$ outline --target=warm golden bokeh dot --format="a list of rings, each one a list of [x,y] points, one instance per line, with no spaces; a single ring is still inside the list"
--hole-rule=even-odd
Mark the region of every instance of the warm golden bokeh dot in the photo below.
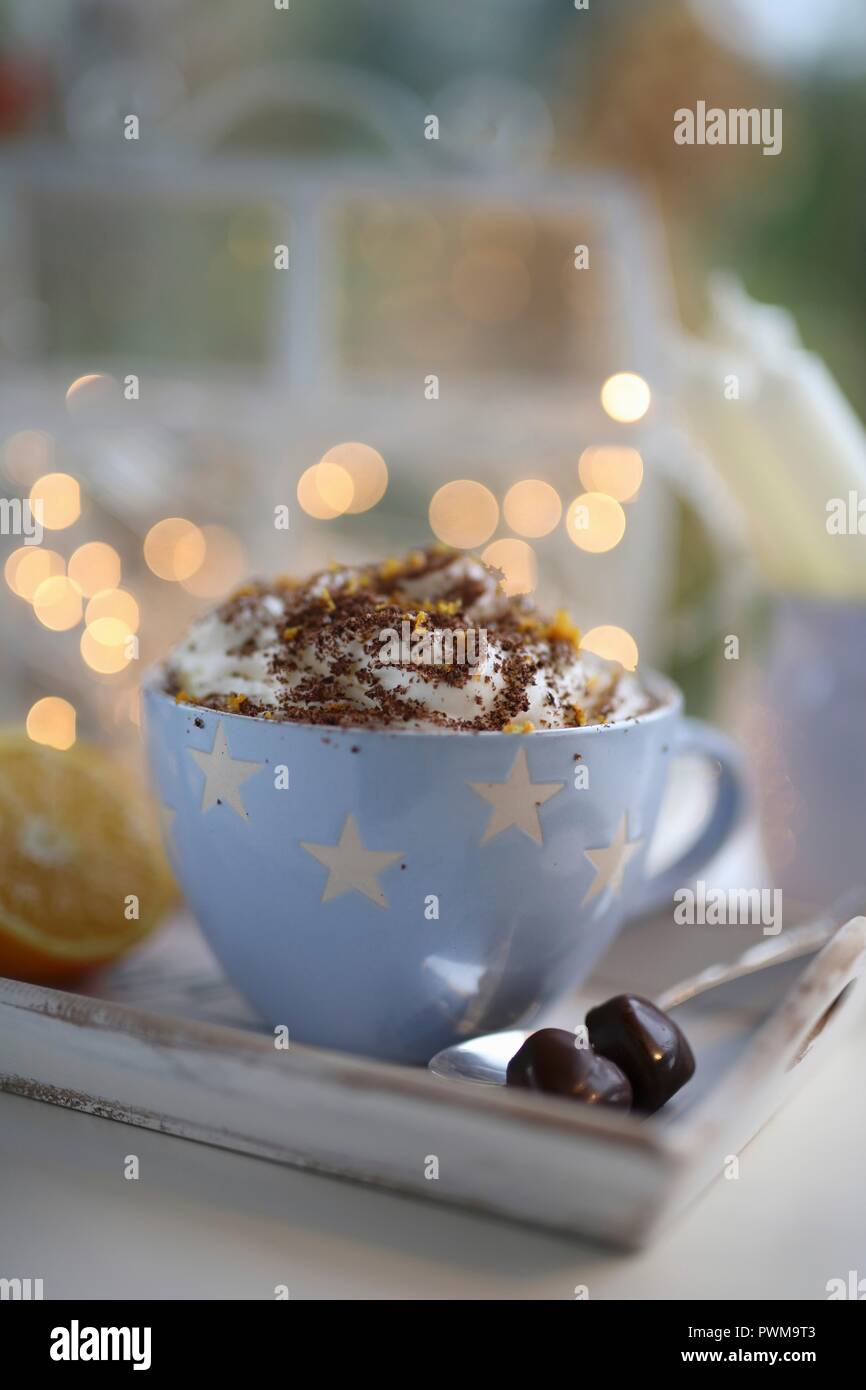
[[[298,481],[297,490],[298,501],[304,511],[314,519],[323,520],[332,520],[350,510],[354,496],[354,485],[348,472],[337,463],[321,462],[306,469]]]
[[[157,577],[173,583],[192,577],[204,562],[206,548],[205,539],[200,528],[185,518],[169,517],[152,526],[144,539],[144,557],[148,566]]]
[[[612,661],[617,661],[627,670],[632,671],[638,666],[639,655],[637,645],[634,639],[626,630],[614,625],[601,625],[591,629],[582,636],[580,644],[581,648]]]
[[[102,373],[92,373],[81,376],[72,382],[66,392],[66,404],[68,412],[73,413],[88,409],[98,409],[110,404],[120,398],[120,385],[112,376]]]
[[[246,571],[247,563],[245,550],[239,538],[227,528],[217,525],[206,525],[201,528],[205,541],[205,555],[203,563],[192,577],[181,581],[182,587],[189,593],[197,597],[208,598],[219,598],[235,589]]]
[[[88,667],[99,674],[111,675],[116,674],[125,669],[131,659],[126,650],[124,643],[105,644],[99,640],[92,627],[88,626],[82,634],[80,642],[81,656]],[[100,620],[104,622],[111,620]]]
[[[562,503],[555,489],[549,484],[541,480],[527,479],[514,484],[506,493],[503,503],[504,516],[509,527],[520,535],[532,538],[539,538],[551,532],[558,525],[562,512]]]
[[[575,545],[588,553],[603,553],[615,547],[623,536],[626,526],[625,514],[619,502],[605,493],[590,491],[582,494],[572,502],[568,510],[566,521],[568,535]]]
[[[121,625],[124,634],[119,640],[124,641],[125,637],[138,631],[140,619],[139,605],[132,594],[122,589],[106,589],[95,594],[88,603],[85,612],[85,621],[88,628],[93,628],[98,622],[107,621]],[[105,642],[103,637],[103,644],[114,646],[114,642]],[[109,632],[107,627],[104,632]]]
[[[114,588],[119,584],[121,576],[121,561],[116,549],[105,543],[96,541],[87,543],[77,548],[70,557],[67,568],[68,576],[77,584],[83,595],[89,598],[101,590]]]
[[[355,490],[351,476],[339,463],[324,459],[316,466],[314,475],[316,488],[324,504],[339,514],[349,511],[354,503]]]
[[[7,559],[4,568],[4,577],[10,589],[19,597],[31,603],[38,587],[45,579],[65,574],[65,562],[60,554],[52,550],[34,546],[24,546],[13,551]]]
[[[460,549],[468,549],[484,544],[495,530],[499,519],[499,506],[493,493],[482,484],[471,480],[457,480],[444,485],[435,492],[429,507],[429,524],[435,536],[444,543]]]
[[[481,557],[484,563],[502,571],[503,575],[500,585],[503,592],[508,596],[531,593],[537,585],[537,560],[534,550],[526,541],[509,538],[503,538],[492,543],[484,550]]]
[[[115,647],[122,646],[132,634],[128,624],[119,618],[111,617],[100,617],[87,624],[87,629],[95,641],[102,646]]]
[[[636,373],[621,372],[612,375],[605,381],[601,389],[601,402],[604,409],[611,418],[622,423],[632,423],[642,418],[649,408],[651,401],[650,389],[646,381]]]
[[[40,475],[51,472],[54,461],[54,441],[49,434],[38,430],[24,430],[14,434],[7,439],[3,451],[4,470],[9,478],[23,486],[30,487]]]
[[[42,625],[54,631],[66,631],[78,625],[82,618],[82,595],[77,585],[65,575],[57,575],[43,580],[36,589],[33,599],[33,609],[36,617]]]
[[[76,709],[67,701],[59,697],[50,696],[36,701],[28,713],[26,720],[26,732],[32,741],[63,751],[71,747],[76,740]]]
[[[603,492],[621,502],[633,499],[639,490],[643,477],[643,460],[638,450],[627,446],[605,445],[588,447],[581,454],[578,465],[580,480],[588,490]]]
[[[328,491],[328,483],[322,484],[322,471],[329,467],[335,467],[345,472],[351,481],[352,493],[350,502],[340,509],[352,514],[358,514],[368,510],[382,499],[388,484],[388,471],[383,457],[372,447],[359,442],[347,442],[333,447],[321,459],[316,477],[318,489],[324,500],[332,505],[338,505],[345,493],[345,485],[337,475],[336,482],[338,492]]]
[[[54,472],[40,476],[33,485],[30,492],[30,502],[34,514],[46,529],[57,530],[64,529],[75,523],[80,515],[81,505],[80,487],[78,481],[70,475],[62,472]]]

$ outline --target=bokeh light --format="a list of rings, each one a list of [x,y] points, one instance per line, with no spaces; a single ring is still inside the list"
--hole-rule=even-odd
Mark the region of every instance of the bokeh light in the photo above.
[[[603,492],[621,502],[633,499],[640,488],[643,476],[643,460],[638,450],[627,446],[605,445],[587,447],[581,454],[578,466],[580,479],[587,490]]]
[[[6,582],[13,593],[27,602],[32,603],[36,590],[43,581],[51,577],[63,575],[65,571],[65,562],[60,554],[50,549],[33,546],[24,546],[13,551],[7,559],[4,568],[4,575]]]
[[[526,541],[510,538],[504,538],[491,543],[483,552],[481,557],[484,563],[502,571],[503,577],[500,583],[501,590],[508,596],[531,593],[537,585],[537,561],[534,549]]]
[[[456,480],[440,487],[432,498],[429,509],[429,524],[435,536],[445,544],[461,549],[473,548],[484,544],[495,530],[499,519],[499,506],[492,492],[482,484],[471,480]]]
[[[503,510],[506,521],[510,528],[520,535],[532,538],[539,538],[551,532],[559,523],[562,512],[562,503],[555,489],[549,484],[541,480],[527,479],[514,484],[506,493],[503,503]]]
[[[75,550],[69,559],[67,570],[69,578],[75,582],[84,596],[90,597],[101,590],[116,588],[121,579],[121,561],[116,549],[105,543],[97,541],[86,543]]]
[[[316,520],[332,520],[350,510],[354,497],[354,485],[348,472],[337,463],[323,461],[306,469],[298,481],[297,490],[298,501],[304,511]]]
[[[88,626],[82,634],[80,641],[81,656],[88,667],[99,674],[110,675],[116,674],[125,669],[132,657],[127,654],[124,642],[104,643],[99,640],[98,629]],[[101,620],[102,623],[108,623],[112,620]]]
[[[612,661],[618,662],[627,670],[632,671],[636,669],[639,658],[638,647],[633,637],[623,628],[612,625],[601,625],[591,629],[582,636],[580,644],[581,648]]]
[[[245,550],[239,538],[227,528],[219,525],[206,525],[201,528],[205,543],[205,556],[201,565],[192,576],[181,581],[183,588],[193,596],[205,598],[218,598],[235,589],[246,571],[247,563]]]
[[[81,376],[72,382],[66,392],[66,405],[69,412],[74,414],[87,409],[100,409],[120,399],[120,385],[112,376],[101,373],[92,373]]]
[[[29,488],[40,475],[52,472],[55,452],[54,440],[48,433],[38,430],[23,430],[12,435],[6,440],[3,450],[4,471],[12,481]]]
[[[622,423],[632,423],[642,418],[649,408],[651,400],[650,388],[645,380],[637,374],[629,372],[620,372],[608,377],[601,389],[601,402],[604,409],[611,418]]]
[[[30,492],[31,507],[46,529],[57,530],[65,529],[76,522],[81,512],[81,500],[79,483],[74,477],[61,471],[41,475],[33,485]]]
[[[54,631],[66,631],[76,626],[82,620],[82,595],[77,585],[65,575],[57,575],[45,579],[37,586],[33,599],[34,614],[42,625]]]
[[[573,543],[585,552],[600,553],[613,549],[622,538],[626,527],[625,513],[617,500],[604,493],[591,491],[582,494],[573,501],[569,507],[566,519],[567,532]]]
[[[152,526],[144,539],[144,557],[148,566],[157,577],[173,583],[191,578],[203,563],[206,551],[205,539],[200,528],[189,520],[178,517],[169,517]]]
[[[316,478],[318,489],[324,500],[332,505],[338,505],[345,493],[345,485],[338,475],[330,485],[322,482],[322,472],[335,466],[347,474],[352,486],[352,494],[350,502],[340,509],[352,514],[358,514],[368,510],[378,503],[386,491],[388,483],[388,471],[383,457],[372,447],[359,442],[348,442],[335,446],[326,453],[320,462]]]
[[[32,741],[63,751],[71,747],[76,740],[76,709],[67,701],[59,697],[49,696],[36,701],[29,711],[26,720],[26,733]]]
[[[315,482],[318,493],[325,505],[341,514],[349,510],[354,502],[354,485],[350,474],[338,463],[326,460],[320,462],[315,468]]]
[[[123,646],[127,639],[131,634],[128,625],[121,619],[106,616],[98,618],[88,624],[87,629],[91,636],[100,646],[113,647]]]
[[[116,626],[103,628],[95,635],[104,645],[116,645],[125,641],[126,637],[137,632],[140,620],[139,605],[132,594],[122,589],[106,589],[95,594],[88,603],[85,612],[85,621],[88,628],[94,628],[97,623],[113,624]],[[111,632],[115,634],[113,641],[108,637]]]

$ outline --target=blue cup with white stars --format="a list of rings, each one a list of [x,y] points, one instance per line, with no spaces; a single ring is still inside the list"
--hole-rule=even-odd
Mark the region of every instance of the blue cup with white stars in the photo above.
[[[270,1026],[286,1025],[291,1040],[403,1063],[424,1065],[437,1050],[474,1035],[524,1024],[588,974],[627,916],[670,900],[722,846],[740,820],[745,800],[734,749],[720,733],[682,715],[681,693],[665,678],[649,675],[643,682],[658,703],[648,714],[607,725],[521,734],[348,729],[263,720],[176,703],[156,678],[144,688],[145,734],[172,863],[191,908],[230,979]],[[714,807],[692,845],[662,874],[649,879],[645,866],[671,759],[678,754],[700,754],[717,768]]]

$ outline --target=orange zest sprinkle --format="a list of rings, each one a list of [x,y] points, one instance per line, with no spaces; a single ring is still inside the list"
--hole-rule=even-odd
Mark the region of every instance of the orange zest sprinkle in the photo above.
[[[568,642],[577,650],[580,642],[580,632],[566,611],[561,608],[556,611],[553,621],[549,625],[546,631],[547,639],[553,642]]]

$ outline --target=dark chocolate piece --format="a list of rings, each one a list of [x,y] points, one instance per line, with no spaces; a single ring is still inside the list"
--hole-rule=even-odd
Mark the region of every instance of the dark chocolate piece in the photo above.
[[[562,1029],[546,1028],[532,1034],[507,1065],[506,1084],[567,1097],[585,1103],[615,1106],[627,1109],[631,1106],[632,1094],[629,1082],[618,1066],[603,1056],[598,1056],[588,1047],[578,1048],[574,1033]]]
[[[586,1018],[590,1042],[596,1051],[616,1064],[630,1081],[636,1110],[651,1114],[665,1104],[694,1074],[695,1060],[689,1043],[675,1022],[648,1000],[636,995],[619,995],[590,1010]]]

